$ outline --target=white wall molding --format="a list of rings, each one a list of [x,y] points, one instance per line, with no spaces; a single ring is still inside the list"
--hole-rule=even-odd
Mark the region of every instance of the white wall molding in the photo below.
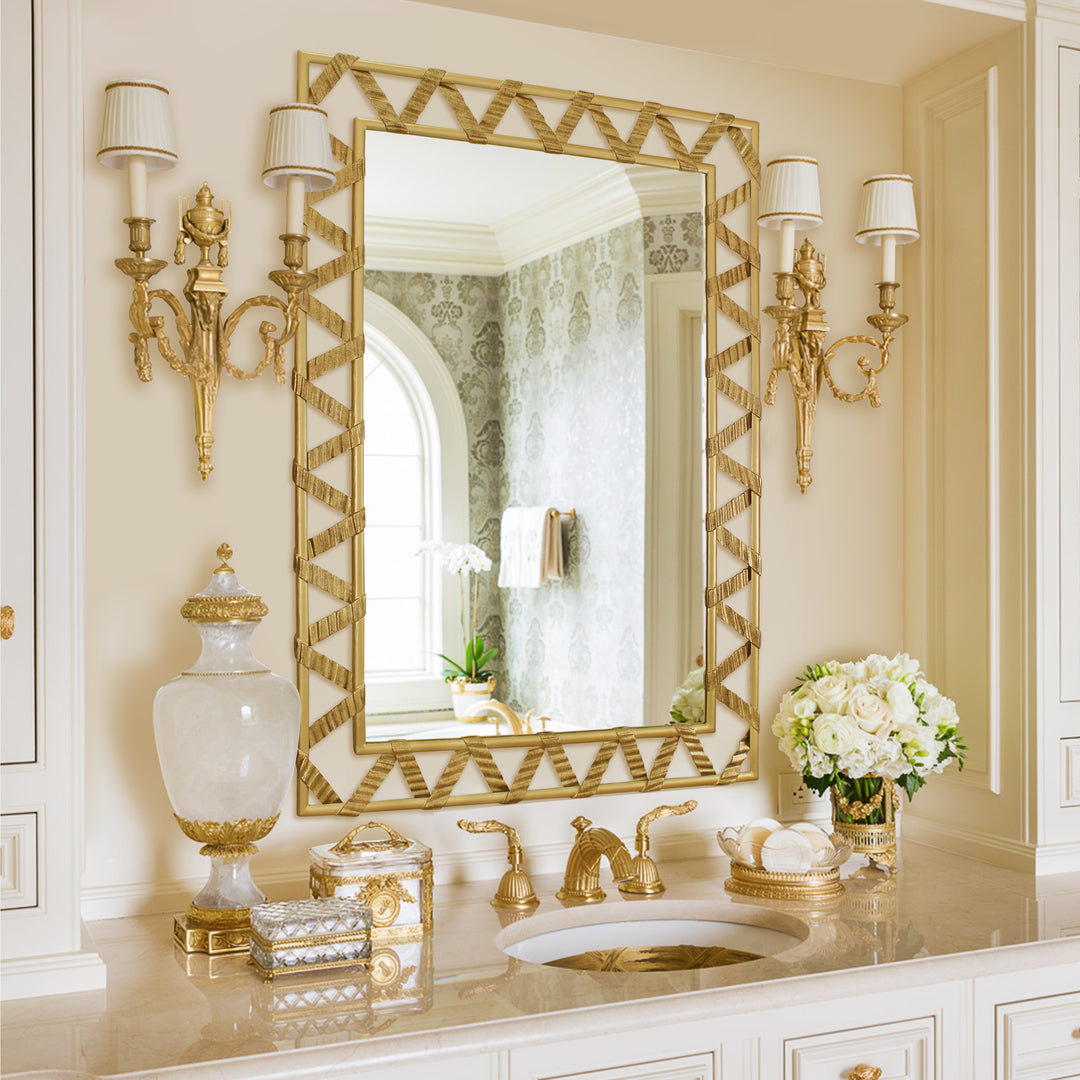
[[[86,950],[18,959],[6,959],[3,964],[3,977],[0,981],[0,1000],[6,1001],[60,994],[77,994],[95,991],[104,992],[104,964],[88,939]]]
[[[925,406],[929,424],[925,487],[929,495],[928,594],[926,598],[928,666],[948,692],[958,665],[947,662],[959,635],[986,634],[985,679],[986,708],[963,716],[971,750],[966,768],[949,779],[960,785],[1001,793],[1002,721],[1001,682],[1001,584],[1000,429],[999,224],[1001,214],[998,135],[999,69],[994,65],[923,103],[924,154],[921,171],[924,226],[928,239],[928,296],[933,298],[925,307],[927,355],[930,359]],[[962,323],[975,322],[970,310],[960,311],[943,300],[950,278],[955,285],[955,252],[957,236],[950,228],[955,218],[948,166],[962,145],[965,117],[982,128],[985,154],[967,179],[981,184],[986,210],[983,233],[984,250],[972,254],[970,266],[987,268],[978,321],[985,327],[985,365],[986,409],[981,419],[970,413],[956,416],[965,403],[946,382],[956,374],[945,358],[952,358]],[[946,487],[951,448],[949,431],[958,431],[958,419],[968,444],[976,424],[985,442],[984,472],[986,511],[983,529],[961,510],[959,529],[985,535],[987,622],[978,626],[952,625],[946,592],[947,560],[956,551],[958,538]],[[979,478],[967,475],[960,483],[975,483]],[[971,727],[977,722],[983,727],[976,738]],[[956,132],[950,125],[955,120],[961,125]],[[968,373],[981,380],[983,371]]]
[[[987,832],[905,814],[902,825],[903,836],[913,841],[956,854],[1038,876],[1080,872],[1080,841],[1054,844],[1036,844],[1005,839]]]
[[[1036,17],[1026,29],[1034,183],[1028,198],[1030,269],[1027,346],[1033,393],[1029,408],[1034,465],[1030,497],[1034,608],[1030,647],[1032,677],[1031,706],[1038,725],[1033,738],[1037,756],[1032,782],[1036,787],[1034,835],[1041,845],[1069,843],[1077,836],[1077,808],[1063,805],[1063,740],[1080,732],[1080,700],[1076,700],[1075,669],[1080,662],[1080,619],[1073,608],[1080,599],[1080,573],[1076,559],[1076,545],[1080,540],[1080,443],[1075,408],[1080,387],[1075,296],[1080,283],[1080,253],[1061,237],[1075,236],[1080,183],[1077,173],[1077,98],[1080,93],[1080,25]]]

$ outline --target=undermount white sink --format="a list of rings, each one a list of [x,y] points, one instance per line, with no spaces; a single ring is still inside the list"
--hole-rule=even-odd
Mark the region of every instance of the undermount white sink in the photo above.
[[[496,937],[496,944],[507,955],[530,963],[547,964],[605,950],[652,950],[686,945],[698,949],[724,949],[753,955],[751,959],[782,954],[799,946],[809,934],[803,922],[778,912],[720,902],[659,899],[572,908],[533,916],[507,926]],[[706,963],[688,966],[714,966]]]

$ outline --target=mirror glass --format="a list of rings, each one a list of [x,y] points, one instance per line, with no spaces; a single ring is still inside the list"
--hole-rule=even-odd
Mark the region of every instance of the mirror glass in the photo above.
[[[515,734],[526,722],[534,732],[667,724],[675,689],[700,662],[703,645],[703,437],[704,177],[701,173],[369,130],[365,138],[364,235],[364,478],[366,742]],[[444,672],[480,667],[474,690],[446,681]]]

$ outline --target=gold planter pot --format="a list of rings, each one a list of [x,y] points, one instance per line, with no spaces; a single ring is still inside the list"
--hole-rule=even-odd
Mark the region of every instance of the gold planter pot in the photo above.
[[[882,783],[876,795],[865,803],[847,799],[835,786],[831,790],[833,830],[850,843],[854,852],[865,855],[870,863],[892,872],[897,869],[897,842],[895,812],[900,801],[892,779],[882,778]],[[878,817],[884,820],[872,821],[866,819]]]

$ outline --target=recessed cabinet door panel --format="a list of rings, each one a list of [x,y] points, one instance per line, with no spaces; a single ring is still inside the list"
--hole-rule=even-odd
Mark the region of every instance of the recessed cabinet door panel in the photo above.
[[[714,1056],[709,1054],[644,1062],[612,1068],[561,1073],[556,1076],[545,1076],[543,1080],[720,1080],[719,1069],[714,1070]],[[517,1080],[513,1074],[511,1080]]]
[[[32,144],[31,0],[4,0],[0,6],[0,92],[3,102],[3,122],[0,126],[0,199],[4,208],[3,243],[0,247],[0,290],[3,333],[0,337],[0,515],[0,604],[3,608],[3,634],[0,646],[0,757],[4,764],[28,764],[37,759],[35,704],[34,444],[34,271],[33,156],[26,151]]]
[[[1001,1005],[997,1008],[999,1080],[1077,1080],[1080,1076],[1080,992]]]
[[[936,1018],[923,1017],[897,1023],[832,1032],[786,1041],[784,1080],[861,1080],[858,1070],[859,1065],[880,1069],[880,1080],[936,1080]]]

